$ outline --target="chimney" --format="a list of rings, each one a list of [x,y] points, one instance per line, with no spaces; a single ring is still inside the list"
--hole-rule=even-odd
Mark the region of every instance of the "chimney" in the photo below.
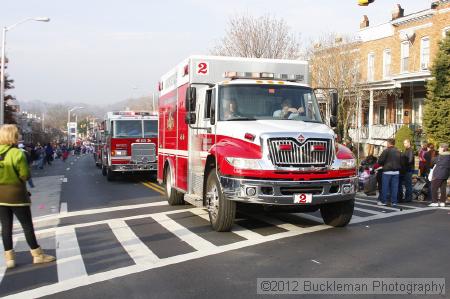
[[[392,12],[392,20],[394,20],[400,18],[404,16],[404,9],[399,5],[401,4],[397,4],[393,11]]]
[[[369,27],[369,20],[367,16],[368,15],[364,15],[361,21],[360,22],[360,29],[362,29],[368,27]]]

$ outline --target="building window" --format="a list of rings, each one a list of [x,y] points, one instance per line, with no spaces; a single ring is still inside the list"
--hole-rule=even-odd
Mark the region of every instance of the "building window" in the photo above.
[[[384,105],[380,105],[379,108],[379,124],[381,125],[385,125],[386,123],[386,107]]]
[[[373,53],[369,53],[368,58],[368,66],[367,81],[374,81],[374,76],[375,58],[375,54]]]
[[[409,41],[406,41],[401,43],[401,72],[408,72],[409,70]]]
[[[421,70],[427,70],[429,65],[430,55],[430,41],[428,37],[425,37],[421,39],[421,51],[420,49],[421,55]]]
[[[418,98],[414,99],[413,100],[413,108],[412,112],[413,114],[412,116],[413,124],[420,125],[422,124],[422,110],[424,99]]]
[[[402,124],[403,122],[403,101],[402,99],[398,99],[396,102],[396,123],[398,124]]]
[[[385,49],[383,53],[383,78],[387,78],[390,77],[391,73],[390,69],[391,65],[391,53],[390,49]]]

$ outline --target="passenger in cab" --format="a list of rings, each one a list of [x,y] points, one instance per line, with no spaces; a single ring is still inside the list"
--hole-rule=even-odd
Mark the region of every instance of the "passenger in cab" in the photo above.
[[[275,118],[288,119],[292,113],[298,113],[298,111],[297,109],[292,107],[291,101],[288,99],[286,99],[282,101],[281,105],[281,109],[279,110],[274,111],[273,116]]]

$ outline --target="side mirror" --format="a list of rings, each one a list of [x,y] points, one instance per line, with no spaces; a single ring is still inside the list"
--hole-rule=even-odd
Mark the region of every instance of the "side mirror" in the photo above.
[[[189,125],[197,123],[196,122],[196,113],[194,112],[187,112],[185,118],[185,123]]]
[[[339,102],[338,93],[336,92],[332,92],[331,94],[330,113],[330,126],[333,127],[337,127],[338,123],[338,106]]]
[[[186,90],[185,107],[187,112],[194,111],[195,111],[196,101],[196,88],[194,87],[188,87]]]

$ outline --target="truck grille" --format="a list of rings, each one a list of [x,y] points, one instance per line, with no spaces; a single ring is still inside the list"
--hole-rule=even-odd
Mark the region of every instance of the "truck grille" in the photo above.
[[[131,145],[131,150],[132,154],[131,156],[131,160],[136,163],[151,163],[156,161],[156,145],[153,143],[135,143]]]
[[[274,164],[274,165],[284,167],[323,167],[331,164],[333,155],[332,142],[328,139],[308,139],[303,144],[293,138],[270,138],[268,142],[270,158]],[[288,147],[288,150],[280,150],[280,145],[286,145],[284,148]],[[319,149],[321,150],[315,150],[315,147]]]

